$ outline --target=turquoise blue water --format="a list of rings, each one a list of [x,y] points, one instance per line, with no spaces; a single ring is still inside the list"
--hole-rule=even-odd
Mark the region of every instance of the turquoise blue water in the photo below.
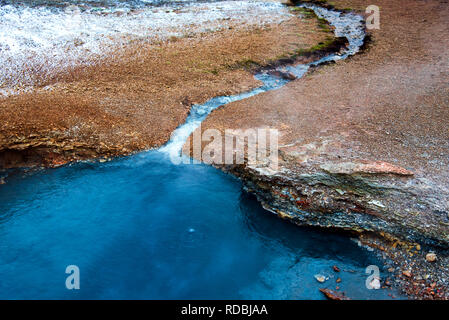
[[[242,190],[241,184],[237,179],[205,165],[173,165],[162,152],[152,151],[106,163],[86,163],[30,173],[20,172],[9,176],[5,185],[0,185],[0,298],[99,299],[190,299],[205,298],[323,299],[318,287],[336,288],[336,277],[342,277],[341,290],[355,298],[388,298],[386,290],[368,290],[365,286],[365,268],[370,264],[382,265],[372,255],[345,236],[301,228],[281,220],[261,208],[257,201]],[[80,290],[67,290],[65,286],[65,270],[68,265],[77,265],[80,270]],[[318,273],[331,277],[323,284],[318,283],[313,276]],[[332,269],[333,264],[343,270],[336,274]]]

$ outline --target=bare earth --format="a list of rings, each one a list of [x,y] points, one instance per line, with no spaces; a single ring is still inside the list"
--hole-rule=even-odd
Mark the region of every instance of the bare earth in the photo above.
[[[263,173],[259,168],[243,166],[226,169],[242,178],[247,188],[256,194],[266,208],[301,225],[310,225],[361,232],[362,242],[378,248],[381,255],[388,260],[397,283],[412,297],[427,298],[449,298],[449,274],[449,154],[449,5],[447,0],[371,1],[353,0],[349,1],[338,0],[331,2],[338,8],[352,8],[362,13],[369,4],[380,6],[381,29],[370,31],[372,41],[363,53],[347,60],[319,68],[302,79],[296,80],[279,90],[266,93],[216,109],[202,125],[202,130],[213,128],[220,129],[270,127],[281,131],[280,143],[281,167],[276,174]],[[431,251],[437,252],[438,261],[426,262],[425,255]]]
[[[168,140],[172,131],[184,121],[192,103],[201,103],[215,96],[234,94],[260,85],[250,72],[254,68],[291,55],[300,49],[307,49],[333,36],[330,30],[324,30],[315,19],[305,19],[295,16],[279,24],[257,27],[248,27],[232,24],[224,30],[193,35],[189,38],[172,38],[169,42],[153,43],[140,42],[116,50],[107,62],[97,62],[91,67],[81,67],[61,73],[56,78],[42,81],[34,92],[0,98],[0,168],[37,165],[59,165],[73,160],[120,155],[159,146]],[[53,90],[45,90],[44,86],[50,86]]]

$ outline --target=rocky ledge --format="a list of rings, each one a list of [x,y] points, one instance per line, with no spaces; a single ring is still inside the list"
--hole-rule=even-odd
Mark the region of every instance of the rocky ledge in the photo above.
[[[449,261],[447,249],[449,245],[449,210],[447,201],[449,194],[430,185],[424,180],[414,176],[413,172],[398,166],[382,161],[328,162],[291,165],[291,160],[285,163],[275,172],[266,166],[229,166],[222,169],[240,178],[248,192],[255,194],[265,209],[300,226],[313,226],[335,230],[343,230],[359,236],[359,244],[374,248],[384,261],[395,280],[384,279],[384,286],[395,285],[414,298],[448,298]]]
[[[300,225],[309,225],[327,228],[335,228],[359,232],[370,232],[383,233],[405,240],[434,246],[449,247],[449,209],[447,201],[449,194],[446,190],[437,190],[425,181],[415,177],[412,172],[401,167],[382,161],[360,161],[348,162],[309,162],[302,164],[287,162],[275,173],[262,167],[246,166],[236,166],[228,169],[232,173],[240,177],[248,190],[256,195],[265,208],[284,218],[288,218]]]

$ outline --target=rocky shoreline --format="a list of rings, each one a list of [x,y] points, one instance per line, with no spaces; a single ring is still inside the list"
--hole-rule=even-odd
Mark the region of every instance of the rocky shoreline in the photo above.
[[[222,169],[240,178],[244,185],[245,190],[255,195],[264,208],[282,218],[301,226],[310,226],[347,232],[356,236],[363,245],[376,249],[377,253],[383,260],[392,274],[393,280],[383,279],[383,286],[395,286],[414,298],[448,298],[447,292],[449,275],[448,261],[447,226],[432,214],[435,207],[429,207],[428,212],[422,211],[418,215],[406,216],[401,214],[401,209],[415,207],[415,191],[402,187],[412,175],[403,169],[383,163],[369,164],[369,168],[376,168],[374,173],[370,170],[355,172],[329,172],[327,168],[321,171],[309,171],[303,167],[287,170],[283,166],[280,173],[264,175],[263,167],[255,168],[240,166],[227,167]],[[427,261],[426,256],[434,252],[438,258],[434,261]]]

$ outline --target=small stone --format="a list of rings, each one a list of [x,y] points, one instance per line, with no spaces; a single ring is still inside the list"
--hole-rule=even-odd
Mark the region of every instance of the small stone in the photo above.
[[[325,276],[320,274],[317,274],[314,276],[315,278],[318,282],[323,283],[326,281],[326,277]]]
[[[417,243],[416,248],[419,252],[421,250],[421,246],[418,244]]]
[[[340,272],[340,269],[335,265],[334,264],[333,269],[335,272]]]
[[[404,271],[403,270],[402,274],[407,277],[410,278],[412,277],[412,275],[410,271],[408,270]]]
[[[333,300],[351,300],[347,297],[346,297],[344,293],[337,292],[329,289],[320,289],[320,290],[328,299]]]
[[[437,255],[435,253],[431,252],[430,254],[429,252],[426,256],[426,261],[429,262],[435,262],[437,259]]]
[[[340,283],[342,281],[341,278],[337,278],[336,281],[338,283]]]
[[[388,272],[392,273],[392,271],[393,273],[395,269],[391,267],[391,268],[388,269]]]
[[[5,184],[6,183],[3,177],[1,177],[0,180],[0,185]]]

